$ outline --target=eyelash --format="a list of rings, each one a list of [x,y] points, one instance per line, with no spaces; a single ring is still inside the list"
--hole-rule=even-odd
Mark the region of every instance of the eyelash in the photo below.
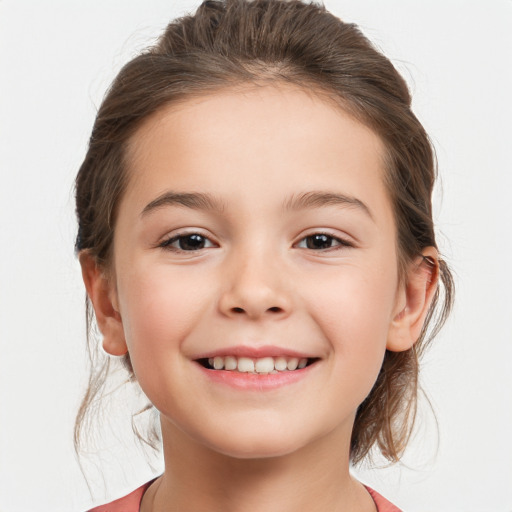
[[[207,248],[215,247],[215,243],[211,242],[209,238],[197,232],[192,232],[188,233],[180,233],[175,235],[159,244],[159,247],[168,250],[179,253],[194,252]],[[173,247],[173,244],[182,242],[188,238],[190,242],[191,237],[199,237],[206,243],[212,244],[208,247],[201,247],[189,250],[178,247]]]
[[[354,244],[344,239],[325,232],[315,232],[302,238],[297,246],[303,242],[308,240],[314,237],[324,237],[324,241],[326,238],[332,242],[337,242],[337,245],[325,248],[321,248],[316,250],[310,247],[302,247],[302,248],[314,250],[316,252],[320,252],[332,250],[338,250],[342,248],[349,248],[354,247]]]
[[[199,250],[211,248],[216,246],[208,237],[196,232],[191,232],[189,233],[180,233],[175,235],[159,244],[158,247],[178,253],[187,253],[199,251]],[[355,246],[352,243],[342,238],[333,235],[329,233],[319,232],[315,232],[304,237],[296,244],[293,246],[312,250],[316,252],[321,252],[333,250],[338,250],[342,248],[350,248]],[[181,247],[176,247],[172,245],[178,243],[179,245],[188,238],[190,242],[192,237],[198,237],[202,240],[203,244],[210,245],[206,247],[204,245],[200,247],[189,249],[185,249]],[[323,241],[332,243],[336,241],[336,245],[325,248],[316,248],[308,247],[307,244],[308,239],[312,239],[314,237],[323,237]],[[307,246],[299,247],[302,242],[305,242]]]

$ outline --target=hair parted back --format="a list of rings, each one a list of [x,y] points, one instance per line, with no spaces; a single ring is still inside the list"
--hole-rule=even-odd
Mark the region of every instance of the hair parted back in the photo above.
[[[76,179],[76,209],[79,227],[76,243],[76,251],[88,251],[100,266],[108,270],[118,207],[127,183],[126,149],[130,138],[146,118],[163,107],[193,97],[244,84],[287,83],[321,93],[338,102],[339,106],[376,132],[382,139],[387,151],[386,185],[393,205],[397,228],[397,243],[401,276],[406,264],[421,253],[422,248],[436,245],[432,214],[431,197],[436,174],[435,154],[427,134],[411,110],[411,98],[406,83],[387,58],[377,51],[355,25],[343,22],[320,5],[296,0],[205,0],[195,14],[180,18],[169,24],[157,43],[124,66],[109,88],[97,115],[87,152]],[[451,308],[453,296],[453,281],[446,263],[440,259],[439,272],[445,291],[437,291],[420,338],[411,350],[396,353],[387,351],[376,384],[357,412],[351,443],[351,458],[354,463],[361,461],[375,444],[389,461],[398,461],[410,436],[415,415],[418,390],[419,359],[425,347],[441,327]],[[81,427],[91,405],[101,393],[108,371],[109,358],[105,357],[102,365],[92,354],[97,352],[97,343],[89,335],[89,348],[92,364],[89,387],[78,414],[75,429],[75,446],[79,449]],[[92,333],[93,315],[91,305],[87,302],[88,332]],[[133,371],[127,354],[124,361],[133,379]]]

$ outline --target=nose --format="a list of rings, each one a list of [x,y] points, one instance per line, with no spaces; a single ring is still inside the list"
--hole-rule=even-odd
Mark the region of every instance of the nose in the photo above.
[[[286,278],[282,265],[269,255],[254,255],[247,257],[238,257],[236,261],[227,261],[223,274],[224,285],[219,302],[219,307],[222,314],[231,317],[243,317],[253,320],[265,318],[272,318],[279,319],[288,316],[291,310],[290,282]]]

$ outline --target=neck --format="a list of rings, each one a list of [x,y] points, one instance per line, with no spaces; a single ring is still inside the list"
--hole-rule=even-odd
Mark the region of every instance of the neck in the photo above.
[[[288,512],[300,510],[317,511],[372,512],[376,510],[373,501],[363,486],[349,474],[349,447],[347,442],[334,446],[341,446],[340,450],[332,450],[334,434],[346,439],[346,433],[335,433],[315,441],[295,452],[277,457],[243,459],[231,457],[214,451],[196,442],[172,425],[163,423],[162,430],[164,444],[165,472],[150,488],[144,497],[140,512],[190,512],[194,511],[209,512]]]

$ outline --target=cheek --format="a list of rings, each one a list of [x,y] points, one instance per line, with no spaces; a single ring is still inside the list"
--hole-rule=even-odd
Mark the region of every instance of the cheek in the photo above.
[[[155,360],[173,358],[180,352],[176,351],[200,319],[208,288],[204,281],[204,276],[192,276],[186,272],[171,272],[169,267],[148,265],[143,268],[135,269],[118,279],[119,286],[120,305],[127,345],[135,365],[138,360]]]
[[[317,325],[321,327],[324,336],[329,344],[337,364],[343,364],[349,382],[353,376],[355,382],[360,380],[357,376],[369,375],[369,380],[377,376],[384,356],[390,323],[395,301],[397,280],[396,273],[388,269],[387,273],[377,265],[360,267],[354,265],[340,269],[336,269],[336,273],[321,280],[311,280],[308,307]]]

